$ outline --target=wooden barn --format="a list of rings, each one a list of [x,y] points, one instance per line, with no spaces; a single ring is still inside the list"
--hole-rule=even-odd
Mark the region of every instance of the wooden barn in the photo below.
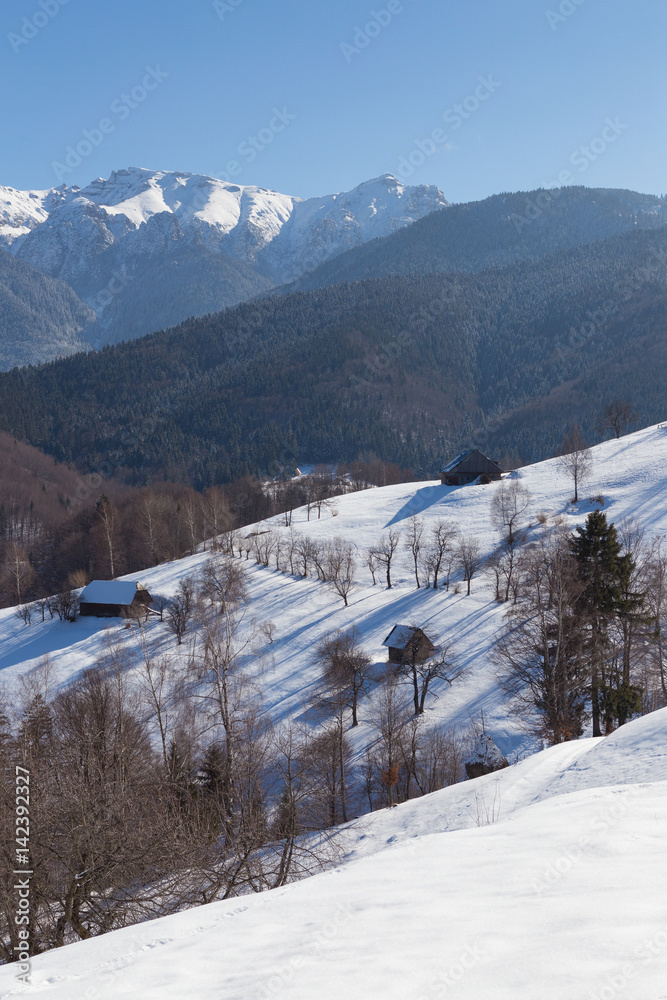
[[[388,648],[389,653],[388,658],[389,663],[401,663],[422,662],[435,654],[436,648],[421,629],[414,626],[396,625],[381,645]]]
[[[153,599],[145,587],[136,582],[118,581],[104,581],[94,580],[84,588],[79,599],[81,616],[112,617],[122,617],[129,613],[131,609],[147,609]]]
[[[484,477],[489,481],[499,481],[502,477],[502,470],[500,466],[485,456],[476,448],[462,453],[444,467],[441,473],[441,480],[443,484],[452,486],[470,484],[480,477]]]

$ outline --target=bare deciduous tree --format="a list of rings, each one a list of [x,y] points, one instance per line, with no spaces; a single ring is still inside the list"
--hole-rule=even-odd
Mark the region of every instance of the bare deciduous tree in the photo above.
[[[378,568],[378,559],[376,550],[372,547],[367,550],[366,557],[366,564],[371,574],[373,586],[376,586],[376,575]]]
[[[450,686],[464,671],[454,660],[451,644],[443,645],[431,656],[425,655],[420,636],[416,636],[406,645],[402,662],[396,666],[397,674],[407,679],[412,684],[414,711],[415,716],[424,714],[425,704],[431,682],[437,679],[445,680]]]
[[[407,533],[405,541],[405,546],[412,556],[417,589],[421,588],[419,573],[420,560],[424,530],[424,525],[422,520],[416,516],[412,516],[408,522]]]
[[[382,536],[378,545],[374,550],[377,561],[385,567],[387,584],[387,589],[391,589],[392,585],[391,580],[391,567],[393,558],[398,548],[400,541],[400,532],[394,529],[390,529],[387,535]]]
[[[171,601],[166,613],[166,619],[168,627],[175,636],[180,646],[196,608],[196,592],[194,580],[190,578],[186,578],[180,581],[177,594]]]
[[[245,602],[247,598],[247,573],[243,565],[231,556],[223,554],[208,559],[202,568],[198,582],[200,597],[211,604],[217,607],[220,612],[224,613],[228,607],[235,607]]]
[[[220,535],[228,530],[231,522],[231,515],[226,497],[219,487],[212,486],[204,494],[201,500],[201,508],[204,524],[205,534],[210,539],[212,548],[215,553],[220,546]]]
[[[352,727],[358,726],[358,700],[368,688],[373,678],[370,659],[360,646],[358,632],[354,628],[347,633],[338,632],[325,638],[318,649],[318,658],[322,667],[325,681],[330,689],[342,693],[345,703],[352,710]]]
[[[329,582],[338,595],[343,599],[345,608],[348,606],[348,598],[354,584],[356,568],[353,545],[337,537],[326,547],[324,563],[326,576]]]
[[[573,482],[574,488],[573,502],[579,502],[579,492],[583,487],[590,477],[592,466],[592,454],[578,425],[574,425],[570,431],[564,435],[561,445],[560,465]]]
[[[116,572],[115,552],[116,536],[116,515],[114,506],[106,495],[102,495],[97,501],[96,506],[96,516],[98,524],[108,552],[110,578],[115,578]]]
[[[531,493],[519,479],[501,481],[496,490],[491,503],[491,521],[498,530],[507,532],[507,541],[511,544],[529,506],[531,501]]]
[[[464,581],[467,583],[467,594],[470,595],[471,591],[471,583],[474,576],[482,566],[483,561],[480,552],[480,543],[473,535],[466,535],[461,538],[458,545],[457,552],[459,561],[463,574]]]
[[[612,430],[617,440],[623,434],[627,427],[638,419],[637,414],[634,408],[629,402],[621,400],[613,400],[605,406],[597,421],[597,425],[600,432],[603,433],[608,430]]]
[[[449,576],[454,556],[455,543],[458,536],[458,529],[454,524],[443,521],[439,521],[434,527],[432,533],[432,543],[427,555],[427,565],[429,573],[433,573],[433,589],[437,589],[440,575],[444,569],[446,575],[446,590],[449,586]]]
[[[36,576],[28,555],[27,551],[14,540],[6,550],[2,573],[5,588],[17,604],[22,604],[27,593]]]

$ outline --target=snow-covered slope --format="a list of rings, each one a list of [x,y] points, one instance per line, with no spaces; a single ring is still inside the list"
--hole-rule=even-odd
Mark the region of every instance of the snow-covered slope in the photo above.
[[[584,741],[553,748],[506,770],[369,816],[346,832],[351,848],[346,862],[333,871],[278,890],[212,904],[63,948],[33,959],[30,987],[15,984],[12,966],[0,968],[0,997],[43,996],[52,1000],[186,997],[190,1000],[251,1000],[284,996],[296,1000],[348,997],[352,1000],[429,1000],[441,997],[504,1000],[607,1000],[663,1000],[667,978],[667,916],[663,905],[667,889],[664,848],[667,831],[667,709],[630,724],[606,740]]]
[[[251,618],[275,623],[273,642],[267,643],[257,667],[266,709],[276,721],[299,710],[317,685],[318,673],[313,652],[327,633],[355,626],[368,653],[376,662],[387,660],[382,642],[395,624],[419,623],[436,644],[449,641],[467,674],[451,687],[436,680],[428,707],[430,718],[465,727],[483,711],[487,730],[510,762],[537,747],[511,712],[498,686],[496,670],[489,655],[503,621],[504,607],[495,602],[492,580],[483,573],[473,579],[470,598],[455,574],[450,591],[416,588],[405,549],[398,550],[390,591],[380,581],[374,587],[365,564],[365,552],[390,526],[405,532],[408,517],[419,513],[428,531],[440,518],[455,523],[463,533],[477,536],[484,556],[490,554],[499,538],[490,521],[490,505],[496,486],[445,487],[437,483],[415,483],[373,489],[344,496],[319,521],[315,512],[295,511],[291,530],[278,517],[257,527],[308,534],[319,540],[338,537],[352,540],[358,552],[358,579],[347,609],[331,589],[311,578],[301,579],[247,562]],[[667,536],[667,425],[660,425],[596,446],[588,495],[603,496],[607,518],[617,524],[634,516],[650,537]],[[110,636],[127,647],[129,656],[137,655],[135,639],[120,623],[80,618],[75,624],[46,621],[25,627],[10,608],[0,611],[0,684],[10,690],[49,653],[53,684],[65,683],[105,654]],[[575,507],[570,504],[571,484],[556,459],[514,472],[532,493],[529,522],[534,531],[538,514],[561,515],[573,530],[596,505],[584,500]],[[128,577],[143,582],[152,594],[174,594],[181,578],[197,572],[210,553],[205,552]],[[150,637],[161,649],[178,652],[163,623],[150,623]],[[353,744],[360,751],[370,738],[368,705],[363,705]]]
[[[663,1000],[667,994],[667,927],[664,846],[667,835],[667,708],[630,723],[607,738],[578,740],[527,756],[505,770],[360,818],[339,831],[344,860],[336,870],[269,893],[220,902],[60,949],[33,959],[31,987],[16,986],[11,967],[0,968],[0,997],[43,996],[56,1000],[152,997],[234,1000],[275,997],[428,1000],[436,997],[567,1000]],[[406,562],[396,568],[394,589],[374,588],[362,572],[348,609],[321,584],[250,566],[250,610],[257,619],[275,622],[275,634],[257,667],[267,711],[277,720],[300,710],[316,680],[312,650],[330,630],[356,624],[367,651],[380,660],[382,640],[394,623],[418,620],[436,641],[451,638],[470,672],[450,690],[436,685],[429,715],[457,724],[484,710],[487,730],[512,760],[531,747],[499,693],[489,656],[502,616],[488,579],[474,579],[472,595],[416,590]],[[407,518],[418,512],[428,525],[446,517],[477,537],[487,554],[497,540],[488,518],[494,486],[445,487],[431,483],[386,487],[344,497],[321,521],[296,511],[293,530],[319,537],[347,537],[362,551],[391,525],[403,530]],[[654,539],[667,533],[667,426],[656,426],[595,447],[590,493],[603,497],[606,514],[615,524],[634,516]],[[8,609],[0,614],[0,676],[9,690],[49,652],[53,684],[65,683],[103,654],[111,637],[134,655],[132,634],[119,623],[90,619],[23,626]],[[539,512],[563,516],[571,527],[583,521],[592,504],[570,505],[571,485],[556,460],[523,469],[517,474],[532,493],[531,525]],[[180,579],[199,568],[207,552],[136,575],[155,593],[173,593]],[[354,737],[357,750],[369,740],[369,702],[364,700]],[[176,651],[160,622],[148,629],[153,642]]]

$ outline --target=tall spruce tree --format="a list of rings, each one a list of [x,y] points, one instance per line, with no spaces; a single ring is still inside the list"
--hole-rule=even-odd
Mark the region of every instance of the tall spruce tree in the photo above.
[[[645,595],[631,592],[630,584],[635,566],[632,556],[623,552],[614,524],[608,524],[605,514],[597,510],[589,514],[584,528],[578,527],[571,542],[572,551],[577,561],[581,580],[584,585],[582,605],[587,621],[589,634],[588,640],[591,668],[591,692],[593,736],[602,736],[600,720],[604,713],[606,729],[610,730],[615,717],[621,725],[638,707],[638,689],[630,684],[629,665],[620,678],[610,678],[607,664],[610,658],[609,629],[615,620],[641,613]]]

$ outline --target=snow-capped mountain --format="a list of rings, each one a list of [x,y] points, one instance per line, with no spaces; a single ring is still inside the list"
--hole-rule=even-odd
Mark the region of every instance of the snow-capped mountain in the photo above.
[[[36,191],[20,191],[12,188],[0,186],[0,246],[8,250],[16,240],[25,235],[42,223],[57,206],[71,197],[79,189],[63,186],[59,188]]]
[[[113,172],[108,179],[98,178],[85,188],[65,187],[41,191],[21,191],[0,187],[0,247],[53,278],[67,282],[99,318],[91,337],[96,344],[134,338],[185,319],[232,306],[296,277],[336,255],[377,237],[388,235],[449,204],[436,186],[407,187],[388,174],[362,184],[352,191],[306,200],[254,186],[240,186],[202,175],[132,168]]]
[[[126,249],[129,256],[159,252],[165,243],[156,235],[169,228],[170,238],[196,244],[251,265],[277,282],[288,280],[336,254],[368,240],[388,234],[449,203],[435,186],[407,187],[388,174],[362,184],[349,192],[304,200],[255,186],[241,186],[200,175],[135,168],[113,172],[108,179],[99,178],[83,189],[65,187],[52,191],[22,192],[0,187],[0,242],[17,256],[53,276],[80,283],[93,259],[113,246]],[[172,217],[157,228],[147,224],[164,214]]]

